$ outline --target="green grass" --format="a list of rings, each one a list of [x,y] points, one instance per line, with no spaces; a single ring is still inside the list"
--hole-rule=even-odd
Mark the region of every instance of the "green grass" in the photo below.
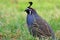
[[[8,0],[0,0],[0,37],[1,39],[0,40],[35,40],[35,38],[30,35],[26,24],[26,15],[27,15],[24,11],[28,6],[29,5],[28,2],[31,1],[35,4],[32,5],[32,8],[34,8],[40,16],[46,20],[51,26],[53,29],[55,33],[59,30],[60,31],[60,0],[36,0],[38,1],[34,0],[19,0],[21,1],[18,0],[14,1],[16,0],[11,1],[13,0],[6,1]],[[60,38],[59,34],[58,36],[57,34],[56,37],[59,36],[58,38]],[[59,32],[59,33],[60,33],[60,32]]]

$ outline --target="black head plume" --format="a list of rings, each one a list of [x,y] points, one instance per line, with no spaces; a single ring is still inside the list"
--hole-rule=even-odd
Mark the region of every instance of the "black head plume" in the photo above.
[[[28,8],[30,8],[32,6],[33,2],[29,2],[29,4],[30,4]]]
[[[33,12],[33,8],[31,8],[31,7],[33,3],[34,2],[29,2],[30,5],[26,8],[28,9],[25,9],[25,13],[26,12],[29,14],[31,14],[32,10]]]

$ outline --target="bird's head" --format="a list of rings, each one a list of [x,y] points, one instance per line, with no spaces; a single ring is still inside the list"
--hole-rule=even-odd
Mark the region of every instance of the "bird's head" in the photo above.
[[[33,14],[31,12],[33,11],[33,7],[32,9],[31,7],[33,3],[34,2],[29,2],[30,5],[25,9],[25,12],[28,14]]]

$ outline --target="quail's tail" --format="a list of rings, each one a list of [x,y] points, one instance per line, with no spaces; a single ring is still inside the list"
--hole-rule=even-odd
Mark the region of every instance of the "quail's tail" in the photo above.
[[[57,40],[55,35],[56,34],[52,33],[52,40]]]

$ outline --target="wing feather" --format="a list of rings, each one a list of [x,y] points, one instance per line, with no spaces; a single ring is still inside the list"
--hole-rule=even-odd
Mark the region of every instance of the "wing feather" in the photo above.
[[[44,33],[45,35],[50,36],[51,36],[51,31],[49,27],[50,27],[46,21],[44,20],[36,20],[36,22],[39,26],[39,30],[40,28]]]

